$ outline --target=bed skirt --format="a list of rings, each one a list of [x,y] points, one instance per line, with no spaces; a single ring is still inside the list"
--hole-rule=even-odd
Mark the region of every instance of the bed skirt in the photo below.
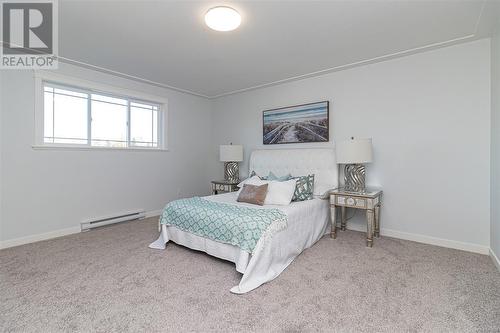
[[[278,277],[295,258],[304,250],[315,244],[329,229],[330,222],[329,200],[314,199],[297,203],[281,208],[288,215],[288,226],[283,230],[277,231],[268,239],[260,238],[252,254],[242,250],[233,245],[219,242],[189,233],[172,226],[161,225],[160,237],[148,247],[155,249],[165,249],[168,240],[192,249],[205,252],[215,257],[235,263],[237,271],[243,274],[240,284],[230,289],[233,294],[244,294]],[[237,200],[230,194],[215,196],[214,200]]]
[[[215,257],[235,263],[237,272],[244,274],[250,260],[251,256],[248,252],[243,251],[234,245],[222,243],[215,241],[181,230],[174,226],[161,225],[161,232],[159,238],[148,246],[151,248],[156,249],[166,249],[166,243],[171,240],[177,244],[185,246],[191,249],[205,252],[210,255]]]

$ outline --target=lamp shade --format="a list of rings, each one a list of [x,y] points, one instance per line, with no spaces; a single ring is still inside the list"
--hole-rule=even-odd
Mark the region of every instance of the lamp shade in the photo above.
[[[220,161],[225,162],[238,162],[243,161],[243,146],[241,145],[221,145],[220,148]]]
[[[356,164],[371,163],[373,158],[372,143],[372,139],[353,139],[348,140],[339,142],[336,146],[336,156],[338,164]]]

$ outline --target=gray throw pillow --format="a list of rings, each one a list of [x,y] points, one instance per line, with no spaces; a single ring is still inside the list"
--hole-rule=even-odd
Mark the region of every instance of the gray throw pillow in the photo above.
[[[254,171],[252,171],[249,176],[249,178],[254,176],[258,176],[261,180],[267,180],[267,177],[261,176],[260,176]]]
[[[243,202],[263,206],[267,194],[268,188],[268,184],[257,186],[256,185],[244,184],[242,189],[237,199],[238,202]]]

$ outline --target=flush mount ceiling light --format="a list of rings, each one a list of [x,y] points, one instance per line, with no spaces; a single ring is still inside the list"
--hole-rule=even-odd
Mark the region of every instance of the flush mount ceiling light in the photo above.
[[[209,9],[205,16],[205,22],[207,26],[214,30],[219,31],[231,31],[235,29],[240,25],[241,21],[241,16],[237,11],[232,8],[224,6],[220,6]]]

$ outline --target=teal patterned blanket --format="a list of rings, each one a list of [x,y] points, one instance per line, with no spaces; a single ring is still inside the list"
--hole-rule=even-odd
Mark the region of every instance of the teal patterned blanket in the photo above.
[[[217,241],[237,246],[241,249],[252,254],[256,245],[260,238],[266,234],[286,228],[287,224],[287,215],[278,209],[263,209],[246,207],[212,201],[197,197],[182,199],[173,201],[167,204],[164,209],[159,223],[166,225],[175,226],[183,231],[187,231],[196,235]],[[272,223],[274,228],[269,228]]]

